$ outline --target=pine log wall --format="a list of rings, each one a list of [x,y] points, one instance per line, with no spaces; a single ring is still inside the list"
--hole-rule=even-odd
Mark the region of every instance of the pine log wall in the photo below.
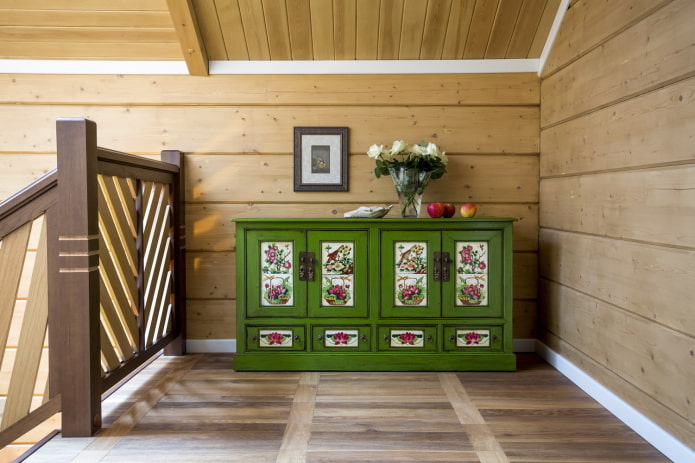
[[[541,78],[540,233],[539,338],[687,445],[695,448],[695,146],[695,44],[693,40],[694,1],[615,0],[610,2],[580,0],[571,4]]]
[[[231,339],[235,337],[235,247],[233,217],[342,217],[343,212],[362,206],[397,201],[391,178],[374,178],[372,161],[364,154],[371,144],[403,139],[409,142],[433,141],[450,155],[449,173],[428,187],[423,201],[477,202],[480,216],[518,217],[515,227],[514,338],[535,338],[537,284],[540,86],[536,74],[472,74],[464,75],[406,75],[216,76],[0,75],[0,198],[4,198],[55,165],[55,119],[61,117],[86,117],[98,123],[98,145],[122,151],[155,156],[164,148],[185,151],[188,267],[188,339]],[[293,192],[293,130],[295,126],[349,126],[349,192]]]

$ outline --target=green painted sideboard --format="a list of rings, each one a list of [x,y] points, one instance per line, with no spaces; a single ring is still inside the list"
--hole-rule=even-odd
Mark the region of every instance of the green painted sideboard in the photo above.
[[[236,371],[300,370],[405,371],[515,370],[516,361],[512,348],[512,219],[236,219],[237,349],[233,362]]]

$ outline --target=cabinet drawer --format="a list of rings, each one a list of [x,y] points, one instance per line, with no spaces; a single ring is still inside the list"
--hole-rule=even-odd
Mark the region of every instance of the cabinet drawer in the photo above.
[[[463,351],[467,350],[474,351],[501,351],[503,338],[503,326],[444,326],[444,349],[447,351]]]
[[[250,351],[267,350],[275,349],[286,351],[301,351],[305,350],[305,326],[247,326],[246,330],[247,338],[246,348]]]
[[[355,351],[367,351],[371,350],[371,328],[367,326],[312,326],[312,350],[318,352]]]
[[[381,326],[378,328],[379,350],[384,351],[400,350],[405,351],[437,351],[437,328],[434,326]]]

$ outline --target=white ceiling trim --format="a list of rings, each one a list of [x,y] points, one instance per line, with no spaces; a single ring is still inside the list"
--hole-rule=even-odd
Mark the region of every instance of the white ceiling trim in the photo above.
[[[240,74],[395,74],[508,73],[539,72],[539,59],[498,60],[356,60],[334,61],[210,61],[210,74]],[[0,74],[65,74],[88,75],[189,75],[185,61],[103,61],[81,60],[0,60]]]
[[[404,74],[501,73],[538,72],[539,60],[535,59],[524,59],[518,60],[504,59],[494,60],[372,60],[314,61],[210,61],[209,74]]]
[[[117,74],[168,75],[189,75],[188,69],[185,61],[119,61],[65,60],[6,60],[0,60],[0,73],[7,74],[75,74],[79,75],[92,74],[96,75]]]
[[[563,20],[566,12],[567,12],[570,0],[562,0],[555,17],[539,60],[539,65],[537,71],[538,75],[540,76],[544,67],[549,54],[553,46]]]

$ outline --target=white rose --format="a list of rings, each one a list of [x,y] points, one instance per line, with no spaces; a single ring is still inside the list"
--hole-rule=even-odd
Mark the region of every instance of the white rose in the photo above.
[[[384,146],[380,145],[372,144],[367,152],[367,153],[370,158],[376,158],[382,153]]]
[[[396,140],[398,141],[394,141],[391,150],[391,155],[395,155],[400,153],[406,149],[407,145],[403,140]]]
[[[445,152],[441,152],[439,156],[440,160],[441,160],[442,164],[446,165],[448,162],[448,158]]]
[[[439,157],[440,153],[438,148],[435,144],[430,142],[425,149],[425,150],[427,154],[435,157]]]
[[[423,146],[417,145],[413,145],[410,151],[411,151],[412,155],[416,157],[419,157],[425,155],[426,153]]]

